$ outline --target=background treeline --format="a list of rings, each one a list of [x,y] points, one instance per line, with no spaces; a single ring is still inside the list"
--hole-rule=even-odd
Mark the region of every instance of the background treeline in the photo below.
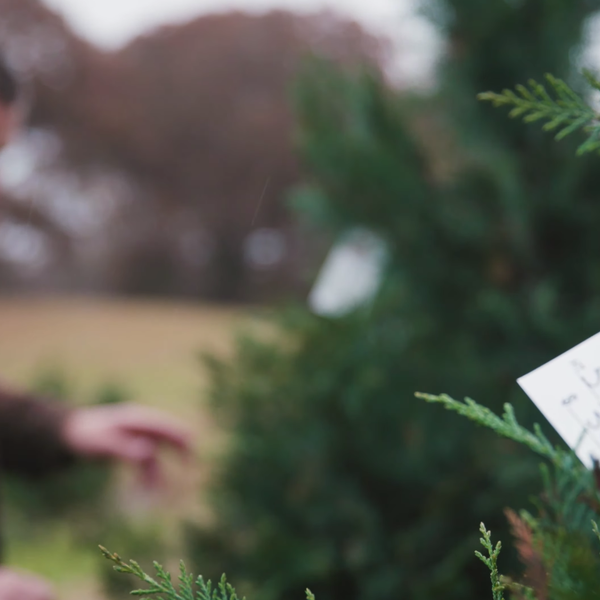
[[[306,271],[316,268],[324,253],[309,235],[301,234],[285,207],[285,193],[301,176],[293,148],[293,118],[289,104],[289,91],[299,66],[308,53],[328,57],[341,64],[363,61],[379,64],[386,45],[363,31],[358,25],[325,13],[309,17],[276,11],[260,16],[234,13],[202,17],[183,25],[166,27],[137,39],[118,52],[102,52],[75,36],[63,21],[37,0],[1,0],[0,5],[0,44],[14,69],[28,82],[29,132],[3,162],[4,184],[0,282],[3,288],[28,287],[83,290],[134,294],[201,297],[221,301],[266,300],[306,289]]]

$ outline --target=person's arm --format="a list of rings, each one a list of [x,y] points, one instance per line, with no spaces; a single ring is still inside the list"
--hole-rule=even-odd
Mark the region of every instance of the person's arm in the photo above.
[[[0,386],[0,467],[4,470],[30,476],[39,476],[69,465],[75,460],[75,453],[63,436],[64,423],[70,414],[68,410],[54,402],[45,400],[26,393],[15,392],[6,387]]]
[[[170,446],[186,457],[190,452],[190,434],[182,423],[169,417],[164,412],[132,404],[83,407],[68,409],[49,400],[11,391],[0,387],[0,466],[6,470],[29,475],[42,475],[72,463],[76,458],[89,459],[110,459],[129,463],[139,468],[149,482],[156,478],[158,453],[161,446]]]
[[[134,404],[118,404],[116,405],[94,406],[73,410],[63,422],[63,437],[67,444],[78,457],[90,459],[105,459],[128,463],[137,468],[148,486],[152,486],[160,483],[160,472],[158,462],[160,447],[170,447],[179,453],[182,458],[188,458],[191,453],[191,432],[181,421],[174,419],[162,411]]]

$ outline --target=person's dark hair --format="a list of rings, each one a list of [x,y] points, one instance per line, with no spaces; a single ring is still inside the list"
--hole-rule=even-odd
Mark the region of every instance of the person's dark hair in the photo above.
[[[0,103],[6,106],[10,106],[15,103],[18,97],[19,88],[17,80],[15,76],[2,58],[0,56]]]

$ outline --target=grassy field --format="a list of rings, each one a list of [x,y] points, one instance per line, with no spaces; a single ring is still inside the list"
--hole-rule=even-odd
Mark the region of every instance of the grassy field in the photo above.
[[[0,374],[4,380],[28,385],[42,370],[55,369],[64,370],[72,380],[80,400],[106,381],[121,383],[138,399],[150,404],[184,411],[197,404],[199,391],[204,383],[197,355],[204,351],[227,352],[231,345],[231,332],[243,321],[243,315],[239,310],[209,306],[150,303],[111,300],[101,301],[49,299],[25,299],[0,300]]]
[[[183,418],[197,433],[197,463],[192,476],[170,462],[170,491],[148,501],[154,519],[163,519],[167,528],[184,518],[200,518],[203,510],[198,491],[208,476],[208,467],[219,437],[202,405],[206,379],[198,357],[201,352],[227,353],[231,351],[235,330],[251,321],[246,311],[210,306],[113,300],[58,299],[0,299],[0,374],[4,382],[17,386],[28,386],[43,373],[61,373],[69,381],[74,403],[88,402],[95,390],[109,382],[121,386],[134,401],[165,409]],[[9,539],[9,562],[16,566],[37,571],[50,578],[58,585],[62,600],[79,599],[94,600],[100,596],[94,578],[95,548],[83,551],[73,546],[68,523],[59,523],[40,533],[38,540]],[[137,513],[144,502],[130,473],[120,473],[115,496],[115,505],[120,511]],[[80,573],[77,579],[67,573],[68,564]]]

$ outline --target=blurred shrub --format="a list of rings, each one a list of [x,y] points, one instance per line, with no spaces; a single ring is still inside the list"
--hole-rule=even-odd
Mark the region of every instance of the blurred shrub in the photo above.
[[[451,415],[430,411],[412,396],[416,390],[444,390],[458,397],[471,393],[496,411],[509,400],[526,422],[541,417],[516,386],[515,379],[597,331],[600,308],[595,300],[600,292],[600,206],[597,201],[600,173],[593,159],[573,157],[576,140],[552,146],[541,131],[506,122],[505,116],[474,101],[477,91],[507,87],[548,70],[567,77],[583,25],[595,3],[561,0],[553,3],[451,0],[439,5],[449,47],[440,75],[438,95],[405,100],[371,72],[346,72],[317,62],[308,71],[297,87],[298,142],[308,171],[307,185],[295,195],[295,203],[332,232],[361,224],[377,232],[389,245],[390,259],[385,283],[372,307],[335,321],[300,311],[284,325],[280,343],[245,339],[232,361],[212,361],[214,409],[233,438],[213,482],[215,525],[189,536],[195,562],[213,578],[225,570],[248,591],[259,590],[265,600],[299,597],[306,585],[322,600],[378,600],[382,598],[466,600],[489,595],[487,576],[471,558],[477,524],[482,520],[502,537],[507,533],[501,508],[524,503],[538,475],[533,462],[516,447],[469,427]]]
[[[64,371],[56,366],[46,366],[34,375],[30,388],[32,393],[41,395],[53,400],[60,401],[66,401],[71,395],[71,388],[68,377]]]
[[[486,576],[472,559],[472,546],[477,543],[471,524],[481,518],[502,530],[502,507],[512,498],[524,499],[532,464],[517,453],[509,464],[502,460],[503,444],[486,439],[487,453],[480,453],[484,436],[470,434],[469,427],[457,421],[449,428],[447,415],[426,413],[410,395],[429,372],[427,353],[402,360],[411,344],[401,323],[390,312],[377,310],[377,316],[356,315],[336,322],[302,314],[285,324],[292,349],[247,338],[241,345],[233,363],[212,362],[214,404],[222,424],[234,434],[229,450],[216,476],[213,503],[218,526],[190,534],[190,555],[214,579],[221,570],[233,573],[245,593],[260,591],[267,599],[292,597],[308,586],[318,597],[333,598],[430,598],[443,593],[445,598],[469,598],[487,585]],[[451,464],[462,464],[460,473]],[[430,377],[439,384],[440,376]]]

